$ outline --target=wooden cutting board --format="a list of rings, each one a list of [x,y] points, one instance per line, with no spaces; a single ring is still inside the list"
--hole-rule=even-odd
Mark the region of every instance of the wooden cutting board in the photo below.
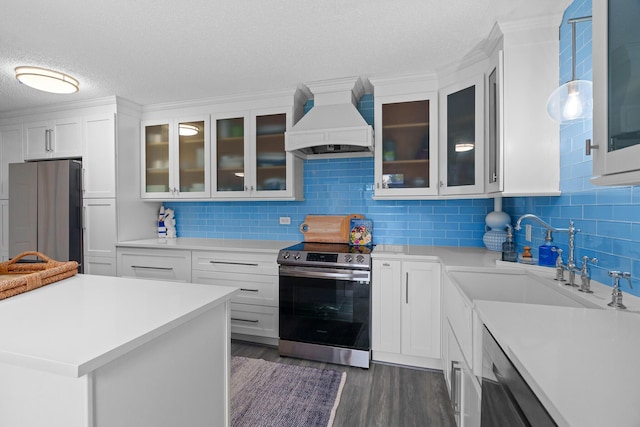
[[[304,222],[300,226],[300,230],[304,237],[304,242],[340,243],[349,243],[350,219],[363,219],[365,216],[358,214],[352,214],[350,215],[337,216],[321,215],[307,215]]]

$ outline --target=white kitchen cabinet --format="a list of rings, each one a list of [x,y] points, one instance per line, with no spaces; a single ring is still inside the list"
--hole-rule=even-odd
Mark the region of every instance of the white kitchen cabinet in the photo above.
[[[291,127],[291,115],[286,108],[275,107],[236,112],[226,112],[212,114],[213,167],[212,182],[212,198],[245,199],[249,198],[294,200],[302,198],[302,160],[285,151],[284,145],[285,131]]]
[[[484,152],[484,75],[480,74],[475,76],[458,81],[441,89],[439,97],[440,103],[440,158],[439,183],[441,195],[459,195],[480,194],[484,192],[484,167],[485,163]]]
[[[437,91],[431,89],[428,82],[420,87],[411,87],[406,89],[406,93],[396,93],[402,90],[394,87],[394,94],[383,95],[390,89],[386,87],[375,88],[383,94],[375,96],[375,125],[376,131],[375,158],[375,187],[374,192],[376,198],[407,198],[438,195],[438,116]]]
[[[495,27],[490,39],[495,39],[486,71],[488,78],[488,138],[487,149],[491,150],[491,127],[495,126],[497,166],[493,170],[488,163],[486,193],[499,193],[503,196],[560,195],[560,125],[548,116],[546,104],[548,97],[558,86],[559,53],[558,32],[559,18],[554,15],[523,21],[501,22]],[[491,106],[492,90],[496,90],[495,104]],[[490,80],[495,69],[495,81]],[[498,180],[491,181],[494,172]],[[491,151],[487,157],[491,160]]]
[[[19,163],[23,161],[22,144],[22,127],[19,125],[10,125],[0,127],[0,199],[8,199],[9,192],[8,181],[8,165],[11,163]]]
[[[116,199],[83,199],[83,206],[84,242],[84,253],[85,257],[103,257],[116,258]]]
[[[207,115],[197,116],[173,120],[147,120],[142,122],[141,165],[141,198],[146,199],[159,199],[163,200],[175,198],[181,199],[208,198],[210,194],[210,163],[209,120]]]
[[[458,427],[480,427],[481,387],[473,372],[473,363],[478,361],[473,348],[473,311],[469,301],[465,299],[449,276],[445,273],[443,289],[444,308],[443,323],[443,345],[442,358],[445,380],[448,386],[456,420]]]
[[[83,125],[83,198],[116,198],[116,161],[115,114],[104,114],[84,117],[82,121]]]
[[[117,272],[119,277],[126,277],[172,281],[181,282],[191,282],[191,251],[181,250],[129,248],[117,248]]]
[[[263,343],[275,345],[279,336],[278,314],[279,298],[277,252],[269,253],[258,253],[230,251],[192,251],[192,281],[195,283],[237,287],[241,291],[232,299],[231,310],[231,331],[237,337]]]
[[[102,257],[90,257],[84,256],[84,274],[106,276],[111,276],[113,277],[117,276],[116,258]]]
[[[375,116],[376,130],[374,199],[419,199],[466,195],[476,196],[484,194],[484,139],[485,96],[484,87],[484,75],[479,65],[475,65],[464,72],[450,74],[446,80],[439,80],[437,76],[431,75],[370,79],[375,88]]]
[[[82,119],[79,117],[71,117],[67,118],[59,118],[51,120],[43,120],[23,124],[23,140],[24,160],[32,160],[62,158],[78,158],[82,157]]]
[[[639,11],[636,2],[593,1],[593,38],[592,42],[593,62],[593,145],[598,146],[593,151],[593,178],[591,182],[597,185],[640,185],[640,91],[636,83],[640,77],[640,31],[637,25]]]
[[[462,355],[461,350],[454,334],[449,324],[445,322],[443,334],[445,338],[443,344],[447,345],[446,352],[443,348],[443,354],[446,353],[448,357],[443,357],[443,362],[446,382],[449,388],[449,393],[456,423],[458,427],[479,427],[481,420],[481,388],[472,371],[466,363]]]
[[[439,368],[441,355],[440,312],[441,265],[437,262],[421,261],[402,261],[395,259],[378,258],[373,260],[372,285],[372,359],[386,362],[433,368]]]

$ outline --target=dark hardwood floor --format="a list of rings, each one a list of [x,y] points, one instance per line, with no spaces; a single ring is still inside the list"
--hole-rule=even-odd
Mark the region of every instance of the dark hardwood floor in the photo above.
[[[443,376],[440,372],[373,363],[369,369],[364,369],[284,357],[280,357],[276,348],[237,341],[232,341],[232,355],[262,359],[282,363],[331,369],[348,373],[333,427],[379,426],[384,427],[456,427],[451,406]]]

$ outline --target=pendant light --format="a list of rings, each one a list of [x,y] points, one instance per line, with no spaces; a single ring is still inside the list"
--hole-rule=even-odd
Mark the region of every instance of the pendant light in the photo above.
[[[551,118],[561,123],[567,123],[576,120],[588,119],[592,117],[593,98],[592,97],[592,82],[587,80],[575,80],[575,60],[576,54],[575,50],[576,38],[575,29],[576,23],[589,21],[593,18],[589,15],[588,17],[574,18],[568,20],[567,23],[571,24],[572,37],[571,42],[571,56],[572,76],[570,81],[564,84],[555,90],[548,99],[547,104],[547,110]]]
[[[68,94],[78,92],[79,88],[79,82],[75,78],[63,73],[43,68],[27,66],[22,66],[15,68],[16,78],[22,83],[36,89],[47,92],[61,94]]]

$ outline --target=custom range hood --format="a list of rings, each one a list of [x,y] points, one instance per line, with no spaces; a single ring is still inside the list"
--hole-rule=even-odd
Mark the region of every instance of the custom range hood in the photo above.
[[[314,105],[290,130],[285,133],[285,149],[302,158],[353,157],[372,156],[374,144],[373,129],[364,119],[357,109],[356,104],[365,91],[364,85],[359,76],[339,79],[305,83],[314,96]]]

